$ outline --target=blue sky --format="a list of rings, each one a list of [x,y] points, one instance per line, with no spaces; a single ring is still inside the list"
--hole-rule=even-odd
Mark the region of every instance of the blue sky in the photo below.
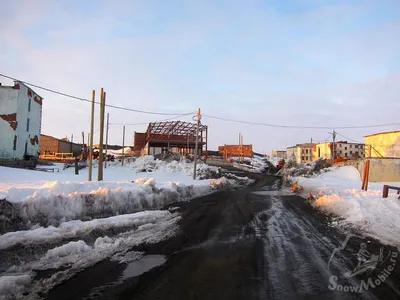
[[[200,107],[205,114],[228,118],[275,124],[309,126],[348,126],[393,123],[398,121],[400,86],[400,1],[390,1],[196,1],[36,1],[33,7],[29,1],[16,0],[3,3],[0,15],[0,69],[2,73],[77,96],[90,98],[91,90],[102,87],[106,90],[108,103],[137,109],[179,113],[191,112]],[[210,148],[216,149],[218,145],[236,143],[239,131],[244,134],[244,143],[252,143],[256,151],[268,151],[311,140],[323,141],[331,130],[316,130],[284,129],[224,122],[204,117],[203,122],[209,126]],[[44,97],[43,133],[61,137],[88,131],[90,106],[85,103],[37,90]],[[108,109],[111,123],[128,124],[160,120],[164,117]],[[345,136],[361,141],[364,134],[400,128],[391,126],[379,128],[337,130]],[[112,124],[110,131],[110,143],[121,143],[122,126]],[[132,141],[133,131],[145,131],[146,125],[127,126],[127,141]],[[181,119],[189,121],[191,117]]]

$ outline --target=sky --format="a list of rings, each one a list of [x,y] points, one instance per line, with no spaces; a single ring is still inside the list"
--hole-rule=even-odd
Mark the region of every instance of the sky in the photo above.
[[[107,104],[142,110],[177,114],[194,113],[199,107],[204,115],[201,122],[209,127],[209,149],[217,149],[218,145],[238,143],[239,132],[243,135],[243,144],[253,144],[253,150],[264,153],[309,141],[325,141],[333,130],[352,140],[362,141],[364,135],[382,131],[400,130],[400,125],[357,129],[341,129],[340,127],[363,126],[399,123],[400,100],[400,1],[282,0],[150,1],[94,1],[65,1],[37,0],[33,6],[31,1],[15,0],[3,2],[0,14],[0,73],[25,81],[79,97],[90,99],[93,88],[98,96],[101,86],[107,92]],[[83,130],[87,136],[90,120],[90,104],[33,88],[43,99],[42,133],[58,137],[80,137]],[[126,124],[125,144],[132,145],[134,131],[145,132],[147,125],[133,125],[163,120],[172,116],[145,114],[107,108],[110,118],[109,144],[122,144],[122,125]],[[213,119],[205,115],[231,119],[280,125],[307,126],[325,126],[332,129],[307,129],[275,127],[237,123]],[[99,128],[99,106],[96,110],[95,131]],[[192,122],[192,115],[174,119]],[[11,80],[0,78],[2,84],[11,84]],[[98,132],[94,137],[98,141]]]

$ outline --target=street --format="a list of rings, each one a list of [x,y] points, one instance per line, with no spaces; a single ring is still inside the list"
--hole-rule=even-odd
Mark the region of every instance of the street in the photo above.
[[[150,299],[280,299],[399,299],[400,274],[397,260],[397,248],[380,245],[377,241],[366,239],[354,232],[350,235],[330,225],[329,218],[313,209],[305,199],[280,190],[280,181],[273,177],[265,177],[254,186],[243,189],[222,191],[187,202],[176,203],[172,205],[182,216],[179,233],[172,238],[156,244],[141,245],[133,250],[146,252],[146,256],[139,262],[128,265],[105,261],[85,270],[50,292],[47,299]],[[381,253],[374,268],[358,270],[358,275],[350,274],[358,264],[357,254],[363,242],[371,254]]]

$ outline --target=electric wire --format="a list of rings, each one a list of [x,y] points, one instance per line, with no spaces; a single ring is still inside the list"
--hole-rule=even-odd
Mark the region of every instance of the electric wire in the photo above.
[[[41,86],[25,81],[17,79],[7,75],[1,74],[0,75],[0,76],[16,81],[20,82],[33,87],[39,88],[39,89],[66,97],[78,100],[85,102],[92,103],[92,100],[75,96],[48,88]],[[147,114],[157,115],[174,116],[179,115],[179,113],[165,113],[161,112],[149,111],[135,109],[109,104],[105,104],[106,107],[133,112]],[[100,102],[95,101],[94,103],[100,105]],[[192,113],[194,112],[190,112],[190,114]]]
[[[376,124],[378,125],[364,125],[356,126],[358,125],[352,126],[305,126],[287,125],[273,124],[240,120],[228,118],[223,118],[206,114],[203,114],[204,117],[225,121],[246,124],[253,125],[257,125],[270,127],[281,128],[302,129],[324,129],[326,130],[334,128],[339,129],[347,129],[368,128],[384,127],[389,126],[400,125],[400,123]]]

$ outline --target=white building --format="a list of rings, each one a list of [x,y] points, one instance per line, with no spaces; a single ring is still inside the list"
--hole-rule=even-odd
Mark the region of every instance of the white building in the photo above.
[[[304,143],[302,144],[297,144],[296,146],[288,147],[286,152],[288,160],[292,160],[297,162],[298,163],[303,163],[312,162],[313,160],[313,146],[316,144],[310,143]]]
[[[22,158],[26,155],[34,156],[38,156],[39,150],[39,142],[41,130],[42,112],[42,98],[26,85],[19,81],[15,81],[13,86],[4,86],[0,85],[0,158]]]
[[[335,159],[341,158],[345,158],[352,159],[361,158],[365,156],[365,145],[360,143],[349,143],[346,141],[338,141],[334,143],[335,155]],[[314,154],[317,158],[322,157],[328,159],[332,159],[333,155],[332,154],[332,150],[333,144],[330,142],[323,142],[325,143],[320,143],[316,145]]]

